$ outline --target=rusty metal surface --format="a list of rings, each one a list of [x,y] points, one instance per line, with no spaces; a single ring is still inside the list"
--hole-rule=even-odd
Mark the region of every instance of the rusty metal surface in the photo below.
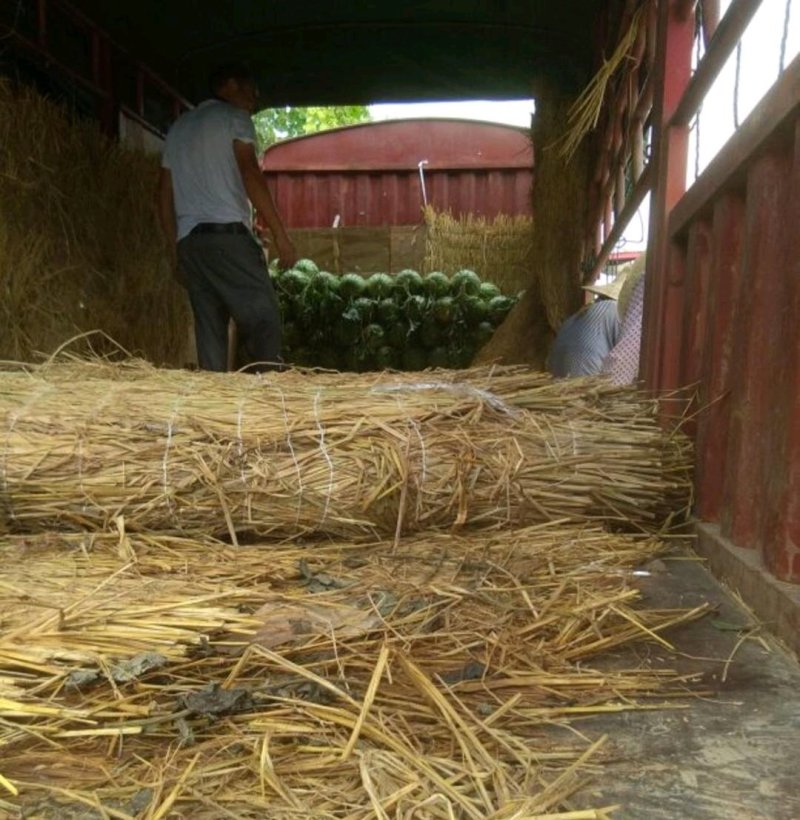
[[[533,150],[527,130],[510,126],[450,119],[415,119],[361,124],[286,141],[269,147],[260,162],[288,228],[330,228],[338,217],[342,227],[420,224],[425,200],[439,210],[450,210],[454,216],[469,214],[491,218],[500,215],[530,215],[533,174]]]

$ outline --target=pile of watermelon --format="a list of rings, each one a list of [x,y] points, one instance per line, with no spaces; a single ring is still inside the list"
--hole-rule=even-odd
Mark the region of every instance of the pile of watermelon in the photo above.
[[[279,298],[282,313],[284,359],[291,364],[356,372],[387,369],[415,371],[430,367],[460,368],[469,366],[477,350],[487,341],[515,303],[516,298],[503,295],[495,285],[482,281],[473,270],[460,270],[450,277],[437,271],[423,275],[411,269],[394,274],[375,273],[367,277],[353,273],[338,275],[319,270],[311,260],[299,260],[293,268],[282,272],[273,268],[270,273]]]

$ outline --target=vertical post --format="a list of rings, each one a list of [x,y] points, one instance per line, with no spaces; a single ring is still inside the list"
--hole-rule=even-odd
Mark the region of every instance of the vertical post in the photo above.
[[[649,234],[650,249],[648,253],[642,355],[642,376],[650,389],[676,389],[679,344],[680,300],[676,298],[683,281],[677,277],[670,278],[670,263],[671,251],[667,228],[668,214],[685,191],[688,150],[688,126],[670,125],[670,120],[690,80],[692,47],[695,29],[694,4],[688,0],[664,0],[659,5],[657,48],[655,63],[655,89],[653,119],[654,164],[656,175],[651,208]]]

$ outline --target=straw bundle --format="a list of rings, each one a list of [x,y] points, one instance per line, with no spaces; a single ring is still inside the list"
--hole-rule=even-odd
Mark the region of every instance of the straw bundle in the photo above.
[[[568,159],[573,156],[586,135],[595,129],[607,99],[609,86],[620,68],[630,61],[639,35],[643,15],[648,9],[648,3],[642,1],[627,21],[627,26],[614,46],[614,50],[570,108],[568,129],[558,141],[557,146],[560,154]]]
[[[552,145],[553,141],[563,130],[572,100],[555,87],[543,87],[541,91],[533,124],[533,137],[536,144],[542,147],[537,156],[537,174],[533,192],[535,221],[534,241],[542,304],[551,330],[557,332],[564,320],[580,306],[582,300],[580,268],[583,253],[584,231],[588,206],[587,192],[590,178],[590,146],[582,143],[566,160]]]
[[[63,109],[28,89],[13,90],[8,82],[0,80],[0,255],[0,286],[4,295],[0,311],[0,358],[30,360],[37,351],[48,351],[81,330],[101,328],[124,345],[159,363],[184,364],[189,324],[187,299],[170,275],[153,207],[158,158],[129,149],[102,137],[94,123],[74,119]]]
[[[429,205],[423,210],[427,229],[425,259],[423,266],[426,271],[438,270],[450,274],[464,268],[476,271],[482,278],[495,284],[506,294],[513,295],[528,287],[535,276],[535,261],[532,238],[533,222],[531,217],[499,215],[491,219],[468,214],[457,219],[448,212],[438,212]]]
[[[0,374],[0,417],[3,421],[0,470],[7,521],[14,529],[105,528],[122,515],[130,529],[227,534],[235,544],[242,532],[290,539],[315,533],[352,537],[398,536],[430,528],[497,527],[560,519],[617,521],[621,524],[655,528],[688,504],[689,454],[683,438],[663,435],[655,423],[651,405],[632,392],[611,392],[605,409],[566,408],[547,381],[538,400],[536,387],[519,391],[530,408],[552,401],[550,413],[514,407],[513,391],[504,396],[500,377],[490,379],[494,394],[470,382],[377,383],[370,389],[357,389],[361,382],[336,375],[317,379],[298,372],[257,377],[163,371],[137,372],[129,379],[76,378],[76,365],[67,365],[62,377],[57,366]]]
[[[271,817],[525,817],[558,810],[600,762],[600,744],[553,728],[587,715],[664,706],[686,683],[667,670],[588,667],[586,659],[605,649],[642,639],[664,642],[660,632],[701,612],[637,612],[629,570],[661,549],[655,540],[609,535],[596,528],[553,525],[468,538],[438,536],[410,539],[400,550],[390,543],[291,545],[235,549],[208,539],[194,541],[130,534],[121,525],[117,535],[60,535],[5,541],[8,572],[0,589],[1,611],[11,614],[0,637],[3,677],[0,692],[0,789],[3,807],[54,817],[91,808],[106,816]],[[161,659],[141,657],[143,634]],[[180,606],[173,583],[179,579],[187,592]],[[41,597],[20,595],[21,590],[40,590]],[[603,810],[580,817],[604,817]]]

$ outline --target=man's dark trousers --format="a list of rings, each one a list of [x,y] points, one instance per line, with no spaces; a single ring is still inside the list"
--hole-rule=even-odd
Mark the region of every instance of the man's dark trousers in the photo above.
[[[205,231],[201,228],[178,242],[178,260],[186,275],[186,282],[194,316],[195,334],[199,367],[207,370],[226,371],[228,361],[228,325],[230,316],[235,320],[240,341],[249,361],[256,364],[276,364],[281,362],[281,325],[278,301],[268,273],[262,248],[248,231],[226,232]]]

